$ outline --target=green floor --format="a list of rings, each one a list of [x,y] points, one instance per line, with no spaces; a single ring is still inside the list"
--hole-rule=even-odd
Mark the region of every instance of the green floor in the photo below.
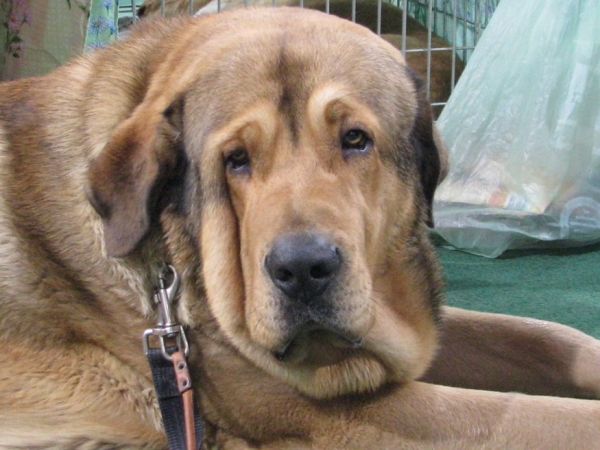
[[[600,244],[588,247],[568,250],[510,252],[498,259],[489,259],[443,248],[438,248],[447,284],[446,291],[446,300],[449,305],[476,310],[520,315],[555,321],[575,327],[600,339]]]

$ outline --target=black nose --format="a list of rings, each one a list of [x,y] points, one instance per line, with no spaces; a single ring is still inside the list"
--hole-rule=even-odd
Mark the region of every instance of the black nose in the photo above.
[[[291,299],[295,300],[308,301],[324,292],[339,271],[342,261],[339,249],[331,240],[322,234],[305,232],[281,236],[275,240],[272,247],[265,260],[265,267],[274,284]]]

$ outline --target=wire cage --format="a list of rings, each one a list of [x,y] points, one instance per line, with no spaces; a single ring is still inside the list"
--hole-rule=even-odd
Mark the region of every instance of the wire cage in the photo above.
[[[459,77],[497,6],[500,0],[396,0],[392,0],[396,6],[406,11],[406,15],[413,18],[427,28],[428,35],[426,45],[409,48],[406,44],[408,28],[404,26],[402,32],[402,50],[410,64],[410,53],[426,53],[426,70],[424,75],[427,92],[437,116],[445,104],[449,95],[453,90]],[[438,52],[451,52],[451,69],[448,76],[444,73],[435,73],[440,68],[435,63],[433,55]],[[433,85],[432,78],[439,78],[445,76],[450,78],[444,81],[449,87],[449,94],[436,97],[432,92]]]
[[[413,17],[421,23],[428,26],[434,34],[455,45],[453,50],[458,52],[461,59],[466,62],[492,16],[500,0],[436,0],[432,1],[424,0],[398,0],[394,3],[399,7],[405,8],[410,16]]]
[[[439,116],[477,43],[500,0],[199,0],[92,0],[90,20],[86,45],[91,48],[102,46],[126,32],[133,22],[157,15],[172,16],[178,14],[201,14],[254,5],[295,6],[317,9],[340,16],[367,26],[397,47],[404,53],[408,63],[422,78],[435,115]]]

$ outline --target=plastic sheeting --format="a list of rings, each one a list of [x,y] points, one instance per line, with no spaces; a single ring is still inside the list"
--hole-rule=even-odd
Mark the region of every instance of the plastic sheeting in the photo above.
[[[451,172],[437,191],[434,212],[436,231],[454,247],[495,258],[507,249],[551,245],[557,246],[578,245],[600,241],[600,0],[502,0],[441,116],[438,123],[450,152]]]

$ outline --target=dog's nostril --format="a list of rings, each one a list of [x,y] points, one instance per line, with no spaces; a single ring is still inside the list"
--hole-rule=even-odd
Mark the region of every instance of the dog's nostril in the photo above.
[[[283,282],[287,282],[291,281],[294,277],[293,273],[289,270],[281,269],[282,270],[278,270],[274,271],[274,278],[275,278],[279,281]]]
[[[313,267],[310,270],[310,275],[312,278],[319,279],[324,278],[330,275],[331,271],[325,264],[321,264]]]

